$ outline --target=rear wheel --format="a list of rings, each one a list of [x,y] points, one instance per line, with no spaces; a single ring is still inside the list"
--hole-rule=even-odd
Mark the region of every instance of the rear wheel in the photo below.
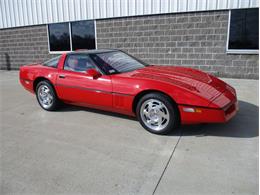
[[[36,95],[38,102],[42,108],[48,111],[52,111],[56,110],[59,104],[59,101],[55,92],[55,90],[52,85],[51,85],[49,81],[45,80],[39,82],[36,87]]]
[[[144,95],[139,101],[137,105],[136,112],[139,121],[144,128],[150,132],[157,134],[166,134],[175,129],[179,124],[179,114],[178,109],[177,107],[169,97],[163,94],[159,93],[149,93],[151,94]]]

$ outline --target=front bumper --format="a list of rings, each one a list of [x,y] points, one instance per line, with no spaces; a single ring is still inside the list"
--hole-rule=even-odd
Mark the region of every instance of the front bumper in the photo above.
[[[225,106],[226,107],[220,108],[212,108],[191,106],[183,105],[178,105],[181,117],[181,123],[184,124],[190,124],[209,123],[224,123],[228,121],[235,116],[238,110],[238,101],[235,99]],[[199,110],[199,112],[186,112],[183,110],[187,110],[188,107],[193,108],[195,109],[193,110]]]

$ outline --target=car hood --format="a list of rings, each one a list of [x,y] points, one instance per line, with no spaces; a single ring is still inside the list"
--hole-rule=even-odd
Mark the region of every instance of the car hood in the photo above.
[[[226,84],[222,81],[213,76],[198,70],[189,68],[169,66],[160,66],[153,65],[137,70],[128,76],[141,79],[146,79],[155,80],[173,85],[182,88],[205,98],[209,100],[212,100],[224,92],[226,88]]]

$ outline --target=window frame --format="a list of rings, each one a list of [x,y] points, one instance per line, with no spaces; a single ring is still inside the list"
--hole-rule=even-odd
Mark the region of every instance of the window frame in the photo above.
[[[71,23],[73,22],[66,22],[69,23],[69,30],[70,46],[70,50],[66,51],[50,51],[50,46],[49,31],[49,24],[46,25],[47,30],[48,46],[48,50],[49,54],[61,54],[70,52],[74,51],[72,49],[72,34]],[[93,20],[94,24],[94,28],[95,40],[95,49],[97,49],[97,41],[96,36],[97,38],[96,25],[96,20]],[[65,22],[59,22],[57,23],[52,23],[52,24],[67,23]],[[79,22],[77,21],[72,21],[75,22]],[[85,20],[81,20],[79,21],[83,21]]]
[[[227,36],[226,47],[226,53],[229,54],[259,54],[259,48],[258,50],[256,49],[229,49],[229,42],[230,32],[231,16],[231,11],[233,10],[229,10],[228,26]],[[248,9],[250,9],[249,7]]]
[[[50,51],[50,44],[49,29],[49,24],[46,25],[47,31],[48,45],[48,50],[49,54],[61,54],[71,52],[71,48],[69,51]],[[71,40],[71,35],[70,22],[60,22],[63,23],[68,23],[69,25],[69,30],[70,44],[70,49],[71,47],[71,43],[72,45]],[[60,24],[58,23],[51,23],[54,24]]]
[[[94,24],[93,25],[94,29],[94,35],[93,33],[94,37],[94,40],[95,38],[94,45],[96,49],[96,42],[97,44],[96,39],[96,23],[95,21],[97,20],[79,20],[81,21],[76,21],[70,22],[70,29],[71,35],[70,33],[71,37],[70,35],[71,41],[71,47],[72,51],[81,50],[80,48],[73,50],[73,36],[76,34],[73,34],[73,23],[84,22],[93,22],[93,21],[95,22],[90,25]],[[76,41],[74,39],[75,43],[74,41],[74,46],[76,45]],[[84,48],[83,49],[84,51]]]

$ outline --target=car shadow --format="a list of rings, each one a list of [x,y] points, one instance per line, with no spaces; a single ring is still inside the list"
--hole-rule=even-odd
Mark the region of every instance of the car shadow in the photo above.
[[[259,133],[259,107],[253,104],[247,102],[241,101],[239,101],[239,110],[236,116],[226,123],[216,124],[210,124],[188,125],[184,125],[179,128],[178,131],[173,132],[171,135],[194,136],[200,137],[205,136],[231,137],[238,138],[247,138],[258,137]]]
[[[135,118],[137,117],[133,117],[131,116],[125,115],[118,113],[111,112],[107,111],[99,110],[91,108],[76,106],[72,105],[64,104],[64,106],[63,106],[57,111],[62,112],[67,112],[80,111],[93,112],[91,113],[101,114],[114,117],[126,119],[135,121],[139,121]]]
[[[259,133],[259,107],[253,104],[243,101],[239,101],[239,110],[236,116],[227,123],[219,124],[210,124],[188,125],[183,125],[166,136],[199,136],[197,137],[206,136],[211,136],[243,138],[258,137]],[[59,111],[62,112],[84,111],[111,116],[114,117],[137,121],[136,117],[132,117],[120,114],[88,108],[68,105],[62,107]]]

